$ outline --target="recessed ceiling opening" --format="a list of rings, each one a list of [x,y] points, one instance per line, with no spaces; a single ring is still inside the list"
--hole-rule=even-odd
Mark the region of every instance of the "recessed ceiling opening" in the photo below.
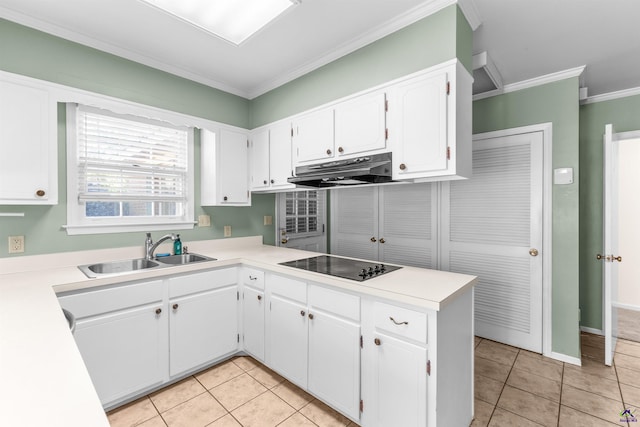
[[[482,52],[473,56],[473,76],[474,80],[472,90],[473,95],[489,92],[501,89],[503,88],[502,78],[497,68],[486,52]]]

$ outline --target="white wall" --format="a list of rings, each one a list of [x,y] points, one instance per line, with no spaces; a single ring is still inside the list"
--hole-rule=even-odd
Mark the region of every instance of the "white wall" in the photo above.
[[[635,306],[640,311],[640,166],[640,139],[620,140],[619,147],[619,204],[618,208],[619,230],[619,254],[613,254],[622,256],[623,261],[619,266],[619,274],[618,301],[625,306]]]

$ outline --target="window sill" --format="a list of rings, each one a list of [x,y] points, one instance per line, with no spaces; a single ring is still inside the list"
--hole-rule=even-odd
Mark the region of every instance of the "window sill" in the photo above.
[[[113,233],[138,232],[174,230],[184,230],[193,229],[196,222],[175,222],[144,224],[108,224],[98,225],[94,224],[80,225],[62,225],[68,235],[110,234]]]

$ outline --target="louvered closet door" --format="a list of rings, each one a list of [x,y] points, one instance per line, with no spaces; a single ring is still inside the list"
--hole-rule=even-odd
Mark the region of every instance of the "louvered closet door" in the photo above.
[[[436,268],[435,240],[437,233],[435,228],[436,224],[432,214],[433,208],[437,203],[435,185],[428,183],[423,184],[393,185],[379,188],[380,224],[378,240],[379,246],[379,259],[384,262],[427,268]]]
[[[537,352],[542,352],[542,224],[542,132],[525,134],[474,141],[473,162],[473,175],[471,179],[443,184],[444,221],[443,240],[443,267],[451,271],[475,275],[479,277],[475,292],[475,331],[476,335]]]
[[[331,215],[331,254],[371,260],[378,260],[378,188],[368,187],[345,188],[337,189],[330,191]]]

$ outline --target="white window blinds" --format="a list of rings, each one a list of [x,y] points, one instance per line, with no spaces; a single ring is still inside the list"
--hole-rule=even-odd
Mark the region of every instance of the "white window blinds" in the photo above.
[[[188,129],[155,120],[117,114],[104,110],[83,106],[77,106],[77,135],[78,201],[134,201],[183,202],[187,201],[188,165]]]

